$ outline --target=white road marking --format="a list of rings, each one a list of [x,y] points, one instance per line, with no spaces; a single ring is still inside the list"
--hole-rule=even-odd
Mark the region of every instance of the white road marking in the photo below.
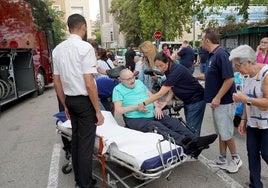
[[[216,175],[229,187],[232,188],[242,188],[244,187],[228,175],[222,170],[219,170],[219,167],[217,171],[215,170]],[[209,164],[209,160],[201,154],[198,158],[200,161],[202,163],[208,168],[212,171],[213,171],[211,166]]]
[[[51,160],[50,167],[49,175],[48,179],[48,183],[47,188],[57,188],[58,186],[58,178],[59,168],[60,154],[61,148],[61,144],[54,144]]]

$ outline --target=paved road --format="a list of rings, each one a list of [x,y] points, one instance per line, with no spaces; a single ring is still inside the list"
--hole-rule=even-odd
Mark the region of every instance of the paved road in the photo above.
[[[61,147],[61,141],[60,136],[55,133],[55,120],[52,116],[57,110],[57,103],[53,87],[49,87],[42,96],[34,98],[29,98],[5,110],[0,115],[0,188],[16,188],[20,187],[31,188],[43,188],[47,187],[52,188],[62,187],[66,188],[70,188],[74,187],[73,173],[65,175],[61,172],[62,165],[66,163]],[[204,151],[198,161],[184,163],[173,171],[169,181],[164,178],[158,179],[143,187],[150,188],[150,187],[159,188],[165,187],[178,188],[183,187],[191,188],[200,187],[198,188],[231,187],[245,187],[245,184],[248,180],[247,159],[245,145],[245,138],[236,134],[236,140],[238,151],[244,163],[240,171],[236,174],[226,174],[222,170],[210,168],[206,166],[206,160],[214,158],[218,151],[217,141],[211,145],[210,149]],[[208,106],[207,108],[201,134],[203,135],[207,134],[214,133],[210,110]],[[268,166],[263,164],[263,181],[268,188]],[[121,125],[121,116],[116,115],[116,118]],[[117,165],[116,170],[121,171],[125,171]],[[131,184],[135,184],[137,181],[131,181]],[[99,181],[98,187],[103,187]],[[98,166],[94,170],[99,171]]]

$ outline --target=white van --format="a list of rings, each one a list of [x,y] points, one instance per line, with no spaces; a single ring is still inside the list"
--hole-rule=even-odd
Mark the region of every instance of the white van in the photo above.
[[[176,44],[178,47],[179,48],[182,44],[184,42],[180,41],[160,41],[159,45],[158,46],[158,50],[159,52],[162,51],[162,46],[165,42],[167,44],[169,49],[172,50],[173,50],[173,48]],[[151,42],[155,45],[156,45],[156,42]]]

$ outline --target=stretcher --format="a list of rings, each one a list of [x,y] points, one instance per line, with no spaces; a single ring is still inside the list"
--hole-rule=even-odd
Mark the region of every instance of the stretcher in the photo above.
[[[109,187],[116,187],[116,184],[120,182],[124,187],[131,187],[126,183],[126,179],[133,177],[143,181],[136,187],[140,187],[152,181],[165,175],[167,177],[169,176],[173,169],[183,163],[187,160],[187,156],[184,152],[182,147],[174,144],[174,140],[170,137],[164,139],[162,135],[152,132],[145,133],[120,126],[116,121],[111,113],[107,111],[101,111],[105,119],[103,126],[97,126],[95,144],[96,155],[101,163],[102,167],[102,181],[105,188],[108,184]],[[58,133],[70,139],[71,139],[71,122],[65,119],[64,113],[60,113],[53,115],[58,118],[56,125],[56,129]],[[115,163],[130,170],[130,174],[124,177],[120,177],[117,172],[113,170],[107,165],[107,161]],[[112,176],[115,180],[110,180]]]

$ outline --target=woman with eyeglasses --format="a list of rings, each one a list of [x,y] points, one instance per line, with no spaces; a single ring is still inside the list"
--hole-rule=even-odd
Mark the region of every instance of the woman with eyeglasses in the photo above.
[[[204,89],[200,83],[195,79],[185,66],[178,64],[174,63],[171,58],[167,56],[164,52],[159,52],[154,58],[154,62],[159,71],[165,74],[166,78],[161,87],[159,91],[153,95],[148,99],[139,104],[139,110],[142,111],[147,107],[145,106],[155,101],[168,94],[164,102],[161,102],[162,108],[169,103],[170,99],[171,101],[174,95],[181,100],[184,104],[184,108],[185,118],[190,127],[193,127],[197,132],[200,136],[202,122],[203,120],[206,104],[204,100]]]
[[[236,103],[240,102],[244,103],[244,107],[243,112],[240,123],[238,127],[238,132],[242,135],[247,137],[246,141],[248,156],[248,160],[250,176],[250,181],[249,188],[263,188],[263,184],[261,181],[261,157],[268,165],[268,65],[256,63],[255,59],[255,52],[250,46],[246,45],[241,45],[231,51],[229,59],[233,62],[234,66],[242,75],[246,75],[243,82],[243,87],[242,92],[233,94],[233,99]]]
[[[258,63],[267,64],[268,64],[268,37],[265,37],[261,39],[260,44],[257,48],[256,53],[256,59]]]

